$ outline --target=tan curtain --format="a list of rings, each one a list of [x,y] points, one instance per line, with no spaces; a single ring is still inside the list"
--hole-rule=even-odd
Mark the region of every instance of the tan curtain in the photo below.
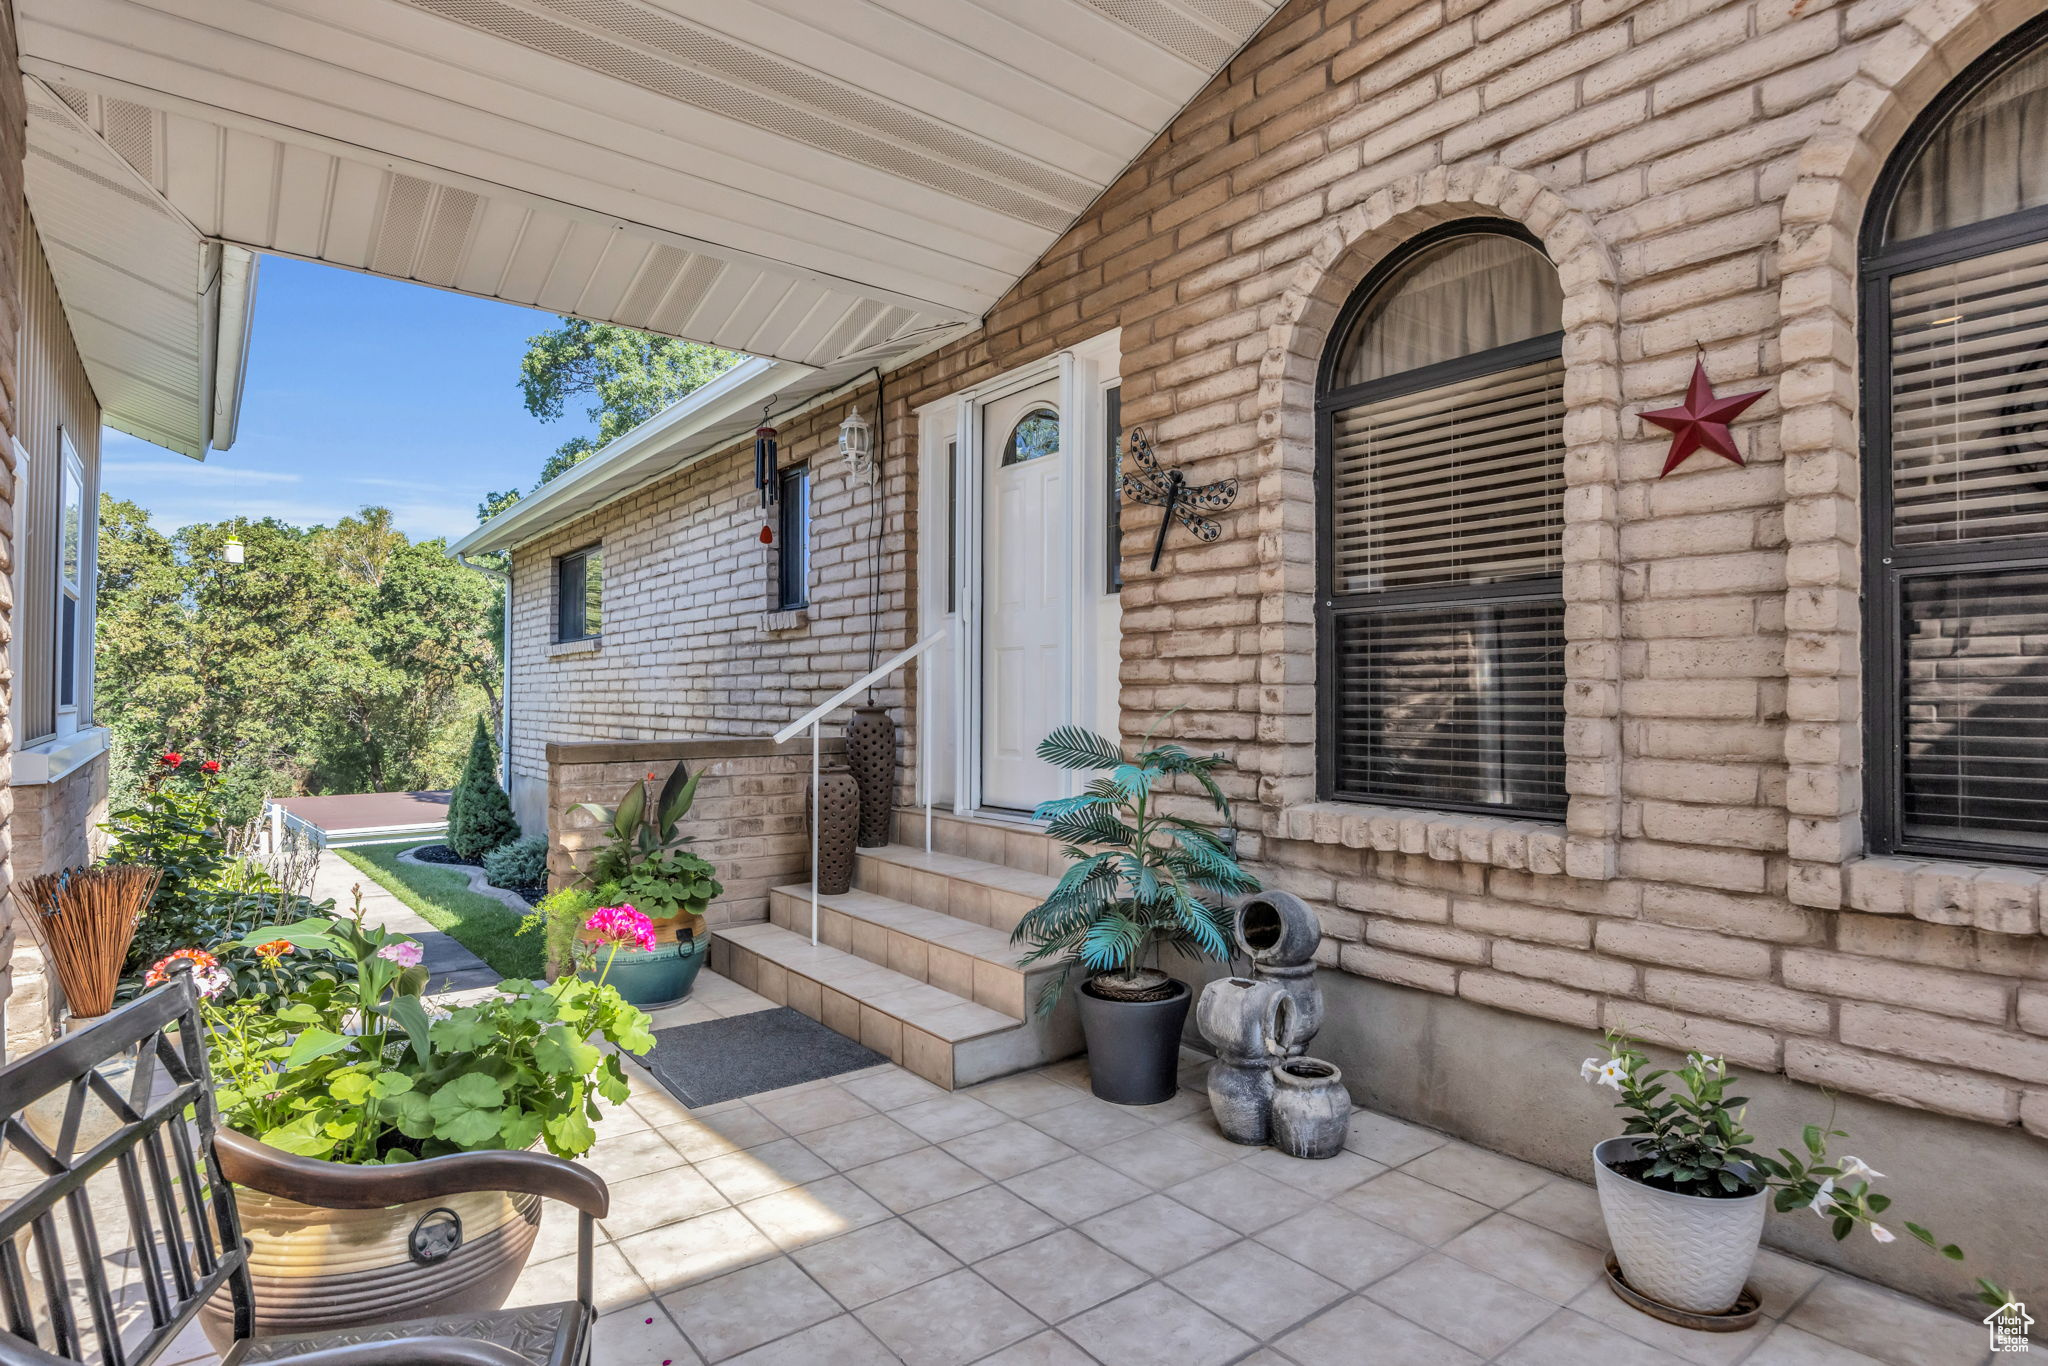
[[[1452,239],[1417,256],[1383,287],[1354,328],[1333,378],[1337,388],[1379,379],[1561,330],[1562,298],[1554,266],[1538,249],[1522,241],[1490,232]]]
[[[1887,236],[1896,242],[2048,204],[2048,49],[2036,51],[1971,97],[1943,123],[1910,168],[1895,202]]]

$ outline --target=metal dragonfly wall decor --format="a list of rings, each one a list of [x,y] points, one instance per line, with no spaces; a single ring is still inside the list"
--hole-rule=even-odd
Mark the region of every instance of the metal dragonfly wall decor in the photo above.
[[[1164,508],[1149,567],[1158,570],[1167,533],[1175,519],[1203,543],[1214,543],[1221,535],[1220,525],[1202,512],[1222,512],[1231,507],[1239,489],[1235,477],[1200,485],[1189,484],[1179,469],[1161,469],[1154,448],[1142,427],[1134,427],[1128,435],[1126,449],[1128,464],[1120,470],[1119,483],[1124,492],[1137,501]]]

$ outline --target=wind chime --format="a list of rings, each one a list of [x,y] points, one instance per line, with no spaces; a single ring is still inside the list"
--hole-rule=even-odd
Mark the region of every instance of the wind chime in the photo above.
[[[778,500],[780,479],[778,465],[777,429],[767,423],[769,405],[764,404],[763,425],[756,428],[754,447],[756,484],[764,517],[759,539],[763,545],[774,544],[774,532],[769,513]]]

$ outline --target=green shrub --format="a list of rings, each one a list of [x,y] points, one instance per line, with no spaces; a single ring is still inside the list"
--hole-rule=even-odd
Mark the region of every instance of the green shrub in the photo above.
[[[522,921],[517,932],[523,935],[536,930],[542,931],[546,957],[546,973],[549,980],[572,974],[579,966],[579,932],[592,912],[604,906],[618,904],[617,889],[612,883],[595,889],[580,887],[566,888],[544,897]]]
[[[459,858],[472,863],[480,862],[488,853],[520,837],[507,795],[496,777],[497,755],[488,727],[479,715],[467,761],[451,797],[447,845]]]
[[[109,863],[148,865],[162,870],[158,886],[132,940],[117,998],[125,1000],[142,990],[147,969],[175,949],[211,950],[231,979],[236,996],[268,997],[315,978],[335,976],[340,969],[336,962],[303,952],[261,954],[252,948],[225,942],[334,911],[332,902],[317,902],[282,886],[261,864],[230,849],[224,803],[232,790],[224,786],[222,765],[172,752],[160,755],[135,800],[114,811],[102,829],[112,836]]]
[[[483,856],[483,867],[490,885],[505,888],[524,888],[542,885],[547,881],[548,842],[542,835],[517,839],[498,848]]]

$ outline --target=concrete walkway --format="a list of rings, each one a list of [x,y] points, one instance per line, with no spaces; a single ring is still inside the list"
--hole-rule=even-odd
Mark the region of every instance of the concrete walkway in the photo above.
[[[433,976],[428,990],[433,993],[491,987],[501,980],[499,974],[451,936],[431,925],[391,892],[333,850],[323,852],[314,878],[314,899],[333,898],[338,911],[346,915],[353,902],[353,888],[360,886],[366,922],[392,929],[419,941],[424,951],[423,961]],[[507,917],[516,914],[507,908]]]

